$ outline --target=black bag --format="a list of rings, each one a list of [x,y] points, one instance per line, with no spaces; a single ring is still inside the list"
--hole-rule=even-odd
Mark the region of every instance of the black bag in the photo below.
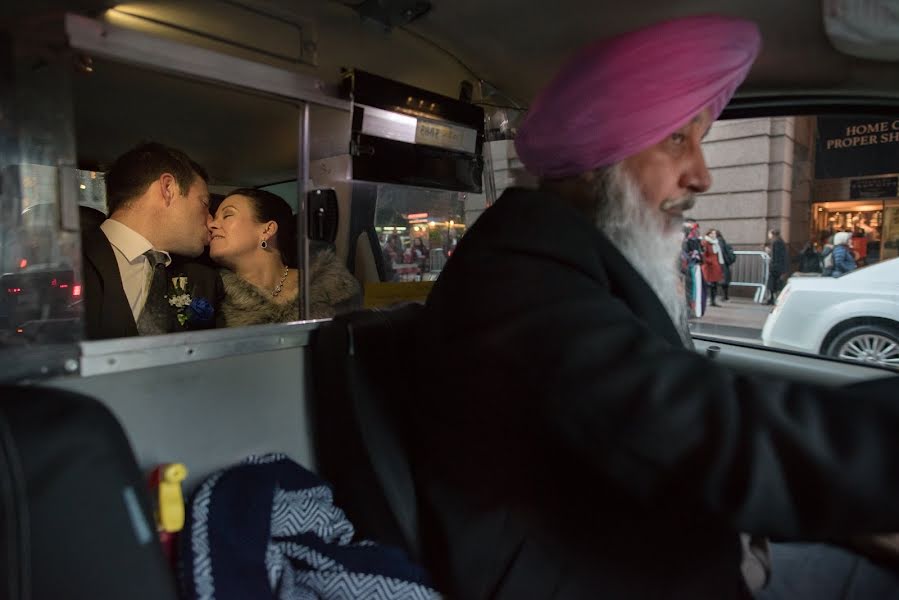
[[[732,265],[736,262],[737,256],[735,252],[732,247],[728,244],[724,242],[724,256],[725,264],[729,266]]]
[[[102,404],[91,398],[51,388],[0,386],[0,599],[58,599],[76,600],[131,599],[176,599],[174,580],[160,547],[147,496],[146,485],[137,466],[129,444],[117,420]]]
[[[805,273],[821,273],[823,266],[823,259],[821,254],[812,248],[804,250],[800,255],[799,260],[799,271]]]

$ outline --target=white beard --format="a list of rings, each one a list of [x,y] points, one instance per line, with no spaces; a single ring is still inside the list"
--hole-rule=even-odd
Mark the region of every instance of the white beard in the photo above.
[[[656,294],[667,311],[685,344],[691,344],[687,321],[688,313],[679,262],[684,233],[679,225],[672,230],[668,225],[663,211],[652,209],[645,200],[641,191],[619,163],[605,170],[598,179],[594,190],[598,200],[596,225],[612,242],[647,282]]]

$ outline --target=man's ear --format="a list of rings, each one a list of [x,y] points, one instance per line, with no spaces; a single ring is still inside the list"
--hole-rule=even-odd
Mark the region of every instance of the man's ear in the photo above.
[[[166,208],[170,207],[174,201],[177,192],[178,184],[174,176],[168,173],[163,173],[159,178],[160,189]]]

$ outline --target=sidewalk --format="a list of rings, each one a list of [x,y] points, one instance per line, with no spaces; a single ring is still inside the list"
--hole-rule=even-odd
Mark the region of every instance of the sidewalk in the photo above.
[[[760,343],[761,331],[768,315],[773,307],[763,304],[757,304],[747,298],[733,298],[729,301],[720,303],[719,307],[709,306],[703,317],[690,319],[689,324],[691,333],[729,338],[755,343]]]

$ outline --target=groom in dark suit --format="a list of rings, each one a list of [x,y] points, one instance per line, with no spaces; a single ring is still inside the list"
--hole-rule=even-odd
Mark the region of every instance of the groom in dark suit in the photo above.
[[[201,255],[208,240],[209,196],[206,171],[183,152],[157,143],[144,143],[120,156],[113,164],[106,178],[109,218],[98,227],[84,231],[82,241],[84,279],[86,335],[90,340],[156,334],[215,327],[218,320],[218,308],[223,292],[221,279],[215,270],[188,259]]]

